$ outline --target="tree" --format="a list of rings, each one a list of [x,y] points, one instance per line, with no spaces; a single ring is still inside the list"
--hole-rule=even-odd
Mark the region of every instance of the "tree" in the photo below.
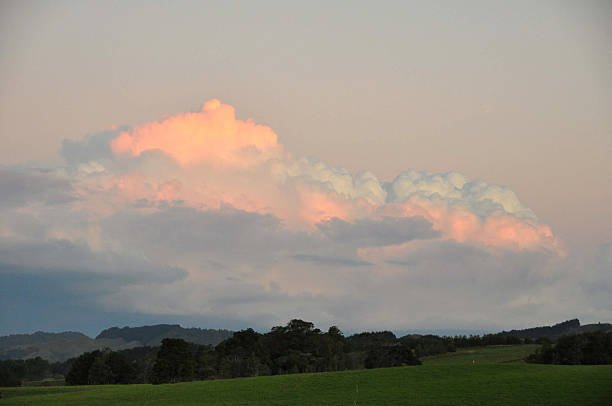
[[[98,385],[109,384],[125,384],[134,383],[136,378],[136,369],[134,365],[124,354],[106,349],[102,351],[98,350],[85,353],[73,360],[69,371],[65,379],[67,384],[72,385],[83,385],[94,384]]]
[[[530,355],[526,360],[527,362],[553,364],[568,364],[572,365],[581,364],[612,364],[612,332],[605,333],[600,332],[561,336],[553,347],[548,341],[544,343],[541,349]]]
[[[369,351],[364,362],[366,369],[374,368],[391,367],[407,365],[420,365],[421,363],[411,350],[406,345],[400,344],[391,346],[374,348]]]
[[[25,368],[23,360],[5,360],[0,362],[0,387],[21,386],[21,382],[25,374]]]
[[[71,385],[85,385],[90,384],[89,377],[89,371],[96,358],[101,355],[101,351],[97,350],[92,352],[87,352],[76,358],[73,362],[69,372],[68,373],[65,378],[66,384]]]
[[[108,364],[107,364],[104,356],[102,355],[95,358],[89,369],[87,383],[93,385],[100,385],[111,384],[115,383],[115,377],[112,370]]]
[[[328,332],[327,334],[333,337],[339,338],[340,337],[344,337],[344,336],[341,330],[336,326],[331,326],[330,328],[329,326]]]
[[[287,329],[289,332],[301,334],[308,334],[314,330],[314,325],[312,322],[308,322],[298,319],[292,319],[287,325]]]
[[[166,338],[162,340],[162,344],[159,350],[156,361],[153,367],[153,371],[151,379],[152,383],[156,384],[163,383],[172,383],[193,380],[195,369],[195,362],[194,357],[189,348],[189,343],[181,339],[176,339]]]

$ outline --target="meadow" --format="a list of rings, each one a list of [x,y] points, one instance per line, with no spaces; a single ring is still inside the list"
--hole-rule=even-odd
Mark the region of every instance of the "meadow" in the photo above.
[[[517,360],[534,349],[526,346],[500,346],[496,347],[475,348],[424,358],[422,366],[418,366],[324,373],[286,375],[158,385],[84,386],[3,388],[0,405],[157,405],[171,406],[178,405],[433,405],[612,405],[612,366],[574,366],[525,364]]]
[[[460,349],[455,352],[449,352],[437,355],[421,358],[424,365],[446,365],[477,364],[512,363],[522,363],[524,358],[531,354],[540,346],[536,344],[530,344],[526,345],[514,345],[475,347]]]

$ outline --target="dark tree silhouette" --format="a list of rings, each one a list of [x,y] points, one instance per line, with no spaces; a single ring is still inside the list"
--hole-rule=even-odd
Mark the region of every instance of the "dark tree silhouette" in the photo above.
[[[191,351],[189,343],[181,339],[164,338],[157,356],[157,359],[153,367],[151,381],[156,384],[163,383],[172,383],[193,380],[195,369],[195,361],[194,356]]]

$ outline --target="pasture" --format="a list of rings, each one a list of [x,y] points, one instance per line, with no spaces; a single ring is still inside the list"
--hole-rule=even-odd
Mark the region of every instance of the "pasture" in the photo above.
[[[1,388],[0,405],[66,406],[77,405],[123,405],[127,406],[220,405],[228,406],[243,405],[467,405],[612,405],[612,366],[572,366],[527,364],[515,361],[526,352],[532,352],[527,346],[505,346],[464,350],[453,353],[424,358],[424,365],[381,369],[274,376],[155,385],[87,386]]]

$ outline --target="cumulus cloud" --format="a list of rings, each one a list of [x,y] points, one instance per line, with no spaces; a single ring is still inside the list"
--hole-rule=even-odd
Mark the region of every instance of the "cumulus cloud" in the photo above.
[[[489,185],[481,180],[470,180],[462,174],[455,172],[436,174],[425,171],[409,170],[398,175],[389,186],[392,192],[390,201],[405,202],[414,197],[443,199],[449,203],[469,208],[473,212],[481,217],[485,217],[493,212],[500,210],[518,217],[533,220],[537,219],[534,213],[528,208],[521,204],[514,192],[506,187],[495,185]]]
[[[275,133],[268,127],[248,121],[236,120],[233,106],[223,104],[218,100],[207,101],[200,112],[171,116],[161,121],[144,124],[122,132],[109,143],[115,153],[137,156],[145,151],[156,150],[164,151],[184,165],[206,163],[236,166],[249,166],[262,159],[270,158],[282,152]]]
[[[351,222],[362,218],[423,216],[434,225],[435,229],[447,237],[464,241],[476,241],[487,245],[535,249],[559,249],[557,241],[548,227],[540,223],[534,213],[522,204],[510,189],[476,180],[470,180],[458,173],[435,174],[410,170],[402,173],[389,183],[381,182],[372,172],[364,171],[354,176],[343,168],[335,168],[315,159],[292,159],[278,142],[278,136],[268,127],[237,119],[233,107],[211,100],[205,104],[201,111],[168,117],[161,121],[105,132],[99,135],[89,136],[80,144],[72,140],[64,143],[63,154],[81,178],[79,193],[86,196],[90,209],[105,212],[114,211],[118,205],[134,204],[155,206],[179,201],[190,207],[216,209],[225,204],[247,211],[274,215],[293,229],[312,230],[320,222],[335,218]]]
[[[92,292],[91,302],[107,311],[180,316],[220,317],[230,320],[247,320],[268,326],[296,316],[352,328],[432,328],[494,325],[496,320],[521,323],[568,317],[573,304],[579,305],[585,316],[612,317],[609,276],[611,250],[603,248],[578,260],[575,255],[566,257],[559,240],[509,188],[472,179],[456,172],[438,174],[408,169],[386,183],[367,170],[355,175],[315,159],[292,158],[269,127],[236,118],[235,108],[211,99],[200,111],[167,117],[158,122],[113,129],[62,143],[65,165],[45,172],[34,168],[0,167],[0,272],[4,274],[56,275],[60,278],[107,280],[104,290]],[[577,298],[567,303],[558,296],[579,285]],[[588,274],[578,270],[588,265]]]
[[[328,189],[348,199],[364,199],[375,204],[385,204],[387,194],[382,185],[374,174],[368,171],[361,172],[354,178],[345,168],[333,168],[318,160],[305,158],[287,164],[281,167],[277,173],[281,178],[281,182],[290,179],[296,179],[316,184]]]

